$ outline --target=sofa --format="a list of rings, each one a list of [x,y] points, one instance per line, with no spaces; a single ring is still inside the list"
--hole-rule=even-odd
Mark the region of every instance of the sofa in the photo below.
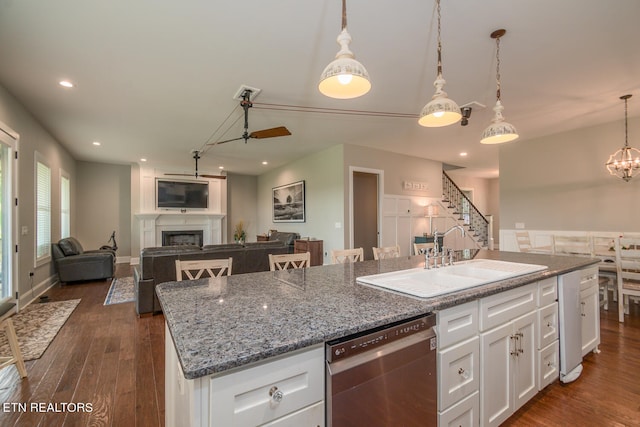
[[[61,283],[106,279],[114,277],[116,262],[116,252],[110,249],[89,250],[85,250],[77,239],[69,237],[60,240],[56,243],[52,244],[52,256],[56,272]]]
[[[269,270],[268,254],[275,254],[293,253],[293,244],[286,241],[272,240],[263,242],[248,242],[244,244],[230,244],[206,245],[202,247],[190,245],[170,246],[145,248],[141,251],[140,264],[134,268],[134,276],[136,311],[138,315],[160,312],[161,307],[155,292],[155,288],[158,284],[176,280],[175,260],[192,260],[233,258],[231,275]],[[280,235],[284,238],[289,236]]]

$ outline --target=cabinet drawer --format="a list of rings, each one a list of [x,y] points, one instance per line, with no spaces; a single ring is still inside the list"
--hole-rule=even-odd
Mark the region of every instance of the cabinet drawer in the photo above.
[[[320,427],[325,425],[325,415],[324,402],[319,402],[315,404],[283,417],[263,425],[262,427],[299,427],[303,426],[316,427]]]
[[[297,411],[310,405],[324,400],[324,347],[316,348],[211,379],[210,388],[210,405],[212,417],[212,425],[229,426],[261,425]],[[278,403],[269,392],[282,392],[282,398]]]
[[[444,348],[473,336],[477,334],[478,326],[478,306],[477,301],[473,301],[467,303],[442,310],[437,313],[437,326],[436,330],[438,338],[438,344],[439,348]]]
[[[479,425],[479,392],[474,393],[445,411],[439,414],[439,418],[438,427],[473,427]]]
[[[554,381],[559,377],[559,350],[558,341],[555,341],[538,352],[538,390],[541,390]]]
[[[442,351],[438,351],[438,409],[441,411],[447,408],[456,402],[471,394],[479,389],[479,378],[480,374],[479,357],[479,339],[477,336],[468,340]]]
[[[558,305],[557,302],[549,305],[538,310],[538,320],[539,324],[538,333],[537,348],[542,349],[558,339]]]
[[[598,267],[590,267],[585,269],[581,270],[581,282],[580,286],[581,292],[592,287],[598,288],[599,279],[598,272]]]
[[[537,307],[544,307],[557,301],[557,276],[545,279],[538,282],[538,296]]]
[[[507,291],[487,297],[481,299],[479,305],[479,311],[480,330],[485,331],[495,327],[506,323],[515,318],[525,314],[535,309],[537,303],[538,283],[533,283],[522,287],[511,289]]]

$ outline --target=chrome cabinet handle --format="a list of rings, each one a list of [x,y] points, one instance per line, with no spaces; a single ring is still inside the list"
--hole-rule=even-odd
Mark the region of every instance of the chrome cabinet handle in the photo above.
[[[276,403],[280,403],[282,400],[284,396],[283,392],[280,390],[275,386],[272,386],[269,391],[269,395],[271,398],[272,402]]]

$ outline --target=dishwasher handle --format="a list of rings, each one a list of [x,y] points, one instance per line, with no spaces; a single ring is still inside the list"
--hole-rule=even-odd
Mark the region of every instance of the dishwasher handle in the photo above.
[[[327,367],[329,375],[333,376],[368,363],[376,359],[383,358],[393,353],[401,351],[424,341],[429,341],[429,350],[434,352],[437,347],[437,339],[433,329],[428,329],[402,338],[380,347],[333,362],[327,362]]]

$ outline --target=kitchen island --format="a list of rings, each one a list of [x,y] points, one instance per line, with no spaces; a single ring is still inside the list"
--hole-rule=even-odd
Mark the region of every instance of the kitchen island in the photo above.
[[[465,253],[470,257],[543,265],[549,268],[543,271],[432,298],[420,299],[356,283],[357,277],[421,267],[425,260],[420,256],[346,264],[312,267],[308,269],[247,274],[218,279],[206,279],[188,282],[171,282],[159,285],[157,291],[166,319],[167,423],[179,408],[187,408],[191,415],[184,425],[208,425],[214,417],[216,399],[211,395],[217,381],[268,365],[271,361],[293,366],[287,358],[298,355],[302,361],[313,358],[323,368],[325,342],[424,314],[443,310],[593,265],[599,261],[594,259],[479,250]],[[302,397],[305,402],[313,404],[324,392],[322,371],[312,396]],[[312,406],[314,416],[325,411],[321,405]],[[288,414],[284,408],[277,416]]]

